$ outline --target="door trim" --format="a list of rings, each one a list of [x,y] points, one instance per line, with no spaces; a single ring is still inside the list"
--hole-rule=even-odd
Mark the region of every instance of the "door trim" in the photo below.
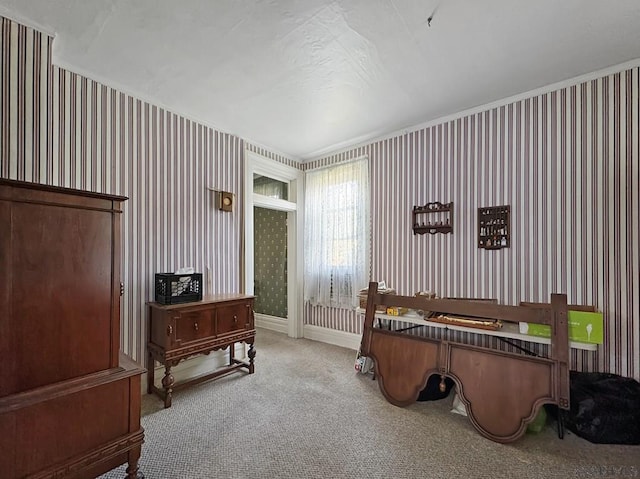
[[[255,206],[278,210],[287,212],[287,259],[288,267],[287,290],[287,306],[288,310],[287,327],[288,337],[299,338],[303,336],[303,234],[304,190],[304,172],[260,155],[245,148],[244,153],[245,168],[244,187],[246,201],[244,214],[245,228],[244,257],[244,292],[250,295],[254,294],[254,210]],[[253,193],[253,179],[254,173],[289,183],[289,201],[275,199]]]

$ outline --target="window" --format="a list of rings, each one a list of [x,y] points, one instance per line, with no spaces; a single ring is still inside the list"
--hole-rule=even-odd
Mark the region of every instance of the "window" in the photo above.
[[[262,195],[278,199],[288,200],[288,184],[284,182],[264,176],[254,173],[253,178],[253,192]]]
[[[368,167],[367,159],[356,161],[307,173],[305,192],[305,300],[317,305],[351,308],[357,305],[357,297],[359,289],[366,287],[369,274],[369,234],[370,224],[369,205],[370,201]]]

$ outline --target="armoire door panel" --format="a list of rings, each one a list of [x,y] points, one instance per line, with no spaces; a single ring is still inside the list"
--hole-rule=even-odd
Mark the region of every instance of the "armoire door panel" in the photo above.
[[[12,215],[12,271],[21,271],[14,277],[10,301],[15,323],[12,327],[15,360],[20,366],[19,383],[2,392],[9,394],[105,369],[111,365],[111,286],[112,256],[111,217],[102,212],[25,203],[14,204]],[[52,230],[56,231],[54,240],[51,235]]]

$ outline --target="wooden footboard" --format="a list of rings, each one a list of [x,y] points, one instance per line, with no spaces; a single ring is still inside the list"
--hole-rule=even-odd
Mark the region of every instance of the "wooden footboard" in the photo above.
[[[543,404],[554,404],[565,410],[569,407],[569,399],[567,307],[565,295],[553,295],[551,304],[533,308],[469,302],[458,300],[426,300],[422,298],[377,294],[377,283],[370,283],[361,352],[373,359],[380,389],[387,400],[396,406],[405,406],[414,402],[432,374],[449,377],[456,383],[459,395],[467,407],[468,416],[474,427],[484,436],[496,442],[510,442],[520,438]],[[492,349],[390,331],[373,327],[376,306],[381,304],[481,318],[498,319],[504,321],[525,321],[550,325],[552,329],[551,353],[549,359],[499,351]]]

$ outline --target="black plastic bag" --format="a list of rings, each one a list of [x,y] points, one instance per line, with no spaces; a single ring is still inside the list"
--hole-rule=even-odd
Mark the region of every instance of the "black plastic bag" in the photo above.
[[[589,373],[570,371],[570,411],[562,411],[566,427],[577,435],[594,443],[639,445],[640,441],[640,383],[634,379],[607,373]]]

